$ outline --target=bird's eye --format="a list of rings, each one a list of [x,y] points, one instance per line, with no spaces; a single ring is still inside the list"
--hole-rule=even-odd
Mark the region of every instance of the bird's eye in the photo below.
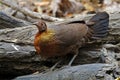
[[[42,22],[41,30],[44,31],[46,30],[46,25],[43,23]]]
[[[40,24],[43,26],[44,26],[44,23]]]
[[[41,23],[41,26],[43,26],[43,23]]]
[[[43,23],[42,22],[41,26],[45,27],[47,26]]]

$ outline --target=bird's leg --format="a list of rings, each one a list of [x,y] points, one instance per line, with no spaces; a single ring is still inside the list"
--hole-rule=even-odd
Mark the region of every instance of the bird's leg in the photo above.
[[[55,66],[54,64],[50,69],[48,69],[41,73],[41,74],[52,71],[56,68],[55,67],[63,60],[59,60],[56,64],[55,62]]]
[[[78,55],[78,51],[77,49],[74,55],[70,61],[68,65],[68,66],[72,66],[71,65],[77,56]]]
[[[68,66],[72,66],[71,65],[77,56],[79,52],[77,49],[74,53],[75,53],[71,60],[70,61],[68,65]],[[63,61],[62,59],[60,60],[56,63],[55,62],[55,66],[54,64],[50,69],[50,71],[53,71],[58,64]]]
[[[50,71],[53,71],[54,69],[62,60],[59,60],[56,64],[55,62],[55,66],[54,64],[50,69]]]

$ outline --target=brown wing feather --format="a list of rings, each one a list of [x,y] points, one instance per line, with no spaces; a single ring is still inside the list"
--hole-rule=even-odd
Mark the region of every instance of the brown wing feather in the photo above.
[[[54,33],[56,33],[55,36],[55,37],[67,46],[68,45],[69,46],[74,44],[80,40],[87,34],[88,28],[86,25],[87,24],[76,23],[72,23],[74,24],[70,24],[55,26],[54,28],[56,32]]]

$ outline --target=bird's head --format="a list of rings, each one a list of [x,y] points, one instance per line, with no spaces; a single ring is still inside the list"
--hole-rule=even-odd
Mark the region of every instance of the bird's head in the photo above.
[[[47,26],[45,22],[41,20],[36,23],[33,24],[36,25],[40,33],[46,31],[47,30]]]
[[[41,20],[40,21],[33,23],[32,24],[32,25],[36,25],[38,29],[38,31],[35,36],[34,43],[35,48],[38,54],[39,53],[40,54],[41,53],[40,44],[41,40],[44,40],[42,38],[42,34],[44,37],[43,33],[44,35],[47,31],[47,26],[45,22]]]

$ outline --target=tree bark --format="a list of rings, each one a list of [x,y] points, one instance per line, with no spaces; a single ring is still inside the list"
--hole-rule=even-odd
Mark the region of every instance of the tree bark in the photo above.
[[[30,24],[30,22],[24,21],[11,16],[6,14],[2,12],[0,12],[0,29],[8,28],[12,28],[25,26]]]
[[[81,65],[70,67],[62,68],[62,69],[51,72],[48,72],[44,74],[38,74],[36,75],[32,74],[34,75],[23,76],[15,78],[14,80],[114,80],[114,78],[110,75],[105,72],[109,71],[113,69],[113,66],[109,64],[110,65],[106,64],[87,64],[85,65]]]

